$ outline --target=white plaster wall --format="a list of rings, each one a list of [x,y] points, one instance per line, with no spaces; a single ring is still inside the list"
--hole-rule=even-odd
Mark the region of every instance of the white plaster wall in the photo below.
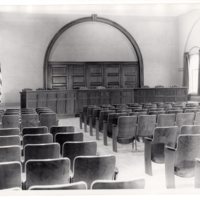
[[[80,15],[67,15],[29,14],[0,13],[0,43],[2,48],[0,48],[0,60],[2,69],[3,83],[3,102],[8,105],[13,104],[20,104],[19,92],[23,87],[35,89],[43,86],[43,62],[46,49],[53,35],[63,26],[71,21],[86,16]],[[178,56],[178,22],[176,17],[144,17],[105,15],[104,17],[112,20],[118,23],[130,32],[137,42],[142,52],[144,63],[144,84],[153,86],[162,84],[166,86],[176,84],[181,84],[177,78],[179,62]],[[84,36],[77,31],[82,27],[75,27],[67,33],[61,39],[67,38],[66,43],[70,43],[69,47],[65,47],[67,54],[63,53],[63,46],[58,46],[64,42],[59,41],[52,55],[51,59],[64,59],[63,55],[66,56],[66,60],[87,60],[91,57],[91,60],[134,60],[134,54],[129,43],[123,38],[124,36],[112,28],[101,27],[101,31],[109,35],[109,39],[102,41],[100,40],[106,35],[97,34],[89,40],[86,41],[73,36],[79,35],[86,38],[88,34],[92,36],[96,31],[94,28],[90,34],[86,28],[90,24],[85,24],[85,32]],[[98,45],[102,48],[94,49],[93,45],[98,38]],[[110,36],[113,32],[117,36],[119,43],[116,43],[116,38]],[[115,53],[112,49],[116,49]],[[98,54],[94,53],[95,50]],[[85,49],[91,49],[88,51]],[[66,37],[67,35],[71,37]]]
[[[194,10],[179,17],[179,58],[180,68],[183,68],[183,58],[184,52],[190,51],[192,47],[197,46],[199,46],[200,48],[200,35],[199,37],[200,30],[200,11],[196,10]],[[183,71],[181,69],[178,77],[180,78],[180,82],[182,82],[183,75]],[[194,50],[195,52],[195,49]]]

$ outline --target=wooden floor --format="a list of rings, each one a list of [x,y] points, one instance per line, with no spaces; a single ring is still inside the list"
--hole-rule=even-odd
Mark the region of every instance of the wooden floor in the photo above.
[[[173,193],[200,193],[200,189],[194,189],[194,178],[181,178],[176,176],[175,181],[176,185],[176,189],[166,189],[165,184],[165,171],[164,164],[159,164],[153,163],[152,168],[153,166],[153,176],[146,175],[144,172],[144,147],[143,143],[138,143],[138,151],[132,150],[132,144],[126,145],[122,145],[118,144],[118,152],[116,153],[112,151],[112,145],[111,140],[112,139],[108,138],[108,146],[104,146],[103,143],[102,134],[100,133],[100,139],[101,140],[97,141],[98,146],[97,148],[99,155],[112,154],[116,156],[117,163],[117,167],[119,171],[118,180],[129,180],[139,178],[145,178],[146,183],[145,190],[142,191],[142,193],[164,194]],[[79,129],[79,118],[68,118],[66,119],[60,119],[59,125],[71,125],[75,126],[75,131],[79,131],[83,132],[83,129]],[[90,136],[88,132],[84,132],[84,140],[87,141],[95,140],[95,136]]]

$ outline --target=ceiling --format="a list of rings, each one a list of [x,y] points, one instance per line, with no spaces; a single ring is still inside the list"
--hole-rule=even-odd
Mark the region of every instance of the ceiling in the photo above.
[[[5,12],[39,14],[79,14],[79,15],[91,13],[96,13],[100,15],[119,15],[142,16],[179,16],[192,11],[196,10],[200,10],[200,0],[193,1],[193,0],[188,1],[176,0],[147,0],[122,0],[124,1],[116,0],[86,0],[78,0],[70,1],[64,0],[66,1],[58,0],[56,1],[52,0],[44,1],[46,0],[40,1],[36,1],[38,0],[33,1],[27,0],[22,3],[24,1],[14,0],[10,0],[4,1],[0,0],[0,12]]]

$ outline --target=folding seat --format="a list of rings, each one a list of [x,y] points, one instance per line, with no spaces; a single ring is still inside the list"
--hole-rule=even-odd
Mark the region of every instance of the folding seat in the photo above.
[[[34,160],[30,160],[26,162],[25,166],[26,180],[23,184],[23,189],[28,189],[32,186],[41,185],[51,185],[64,184],[68,184],[70,180],[70,160],[67,158],[60,158],[56,159],[48,159]]]
[[[3,115],[2,120],[2,127],[5,128],[19,128],[20,126],[19,115]]]
[[[142,109],[142,105],[137,105],[139,106],[129,106],[129,110],[130,108],[134,113],[135,109]]]
[[[145,187],[145,180],[143,179],[137,179],[133,180],[124,181],[108,180],[100,180],[94,181],[91,185],[91,189],[105,189],[103,190],[108,189],[144,189]]]
[[[181,109],[170,109],[166,110],[166,113],[170,114],[174,114],[183,113],[183,110]]]
[[[21,110],[21,114],[37,114],[35,110],[36,109],[30,108],[22,108]]]
[[[22,129],[22,135],[31,134],[43,134],[48,133],[48,128],[45,126],[39,126],[37,127],[26,127]]]
[[[177,113],[176,118],[176,124],[179,128],[184,125],[193,125],[195,116],[195,113]]]
[[[20,129],[18,128],[0,128],[0,136],[9,136],[14,135],[19,136],[20,134]]]
[[[168,146],[175,147],[177,142],[178,132],[178,127],[176,126],[170,126],[168,127],[156,127],[154,130],[154,132],[153,137],[145,137],[144,140],[145,146],[144,150],[145,164],[145,173],[149,175],[152,175],[152,160],[154,163],[163,164],[164,162],[164,149],[166,145]]]
[[[139,138],[149,137],[153,136],[155,125],[156,127],[156,115],[141,115],[139,116],[138,117],[137,137],[137,140],[141,139]]]
[[[148,109],[141,108],[143,109],[134,109],[133,112],[144,112],[148,113]]]
[[[85,182],[81,181],[80,182],[72,183],[56,185],[45,185],[39,186],[41,185],[32,186],[28,189],[31,190],[86,190],[87,188],[87,184]]]
[[[21,162],[21,147],[16,145],[13,145],[9,146],[0,146],[0,162],[8,162],[17,161]]]
[[[38,114],[22,114],[21,117],[21,128],[28,127],[37,127],[39,124],[39,118]]]
[[[19,115],[20,114],[20,110],[18,109],[6,109],[5,113],[3,114],[8,115]]]
[[[184,178],[194,177],[195,161],[196,158],[200,157],[200,147],[199,149],[200,143],[200,134],[193,134],[195,135],[190,134],[187,134],[183,135],[179,135],[178,137],[177,148],[167,147],[165,149],[165,166],[166,186],[168,188],[175,188],[175,175],[179,176],[180,177],[186,177]]]
[[[200,112],[196,112],[194,121],[194,125],[200,125]]]
[[[19,136],[15,135],[10,135],[6,136],[0,136],[0,146],[6,146],[17,145],[21,145],[20,136],[18,135]]]
[[[50,108],[46,107],[38,107],[37,106],[36,111],[38,114],[43,113],[49,112],[53,112]]]
[[[144,104],[143,103],[143,108],[146,109],[148,109],[157,108],[157,104],[153,103],[150,104],[148,103]]]
[[[113,124],[113,129],[112,133],[113,133],[112,137],[112,141],[113,151],[117,152],[117,142],[122,144],[126,144],[133,143],[136,137],[137,127],[137,116],[120,116],[118,119],[118,120],[117,124]]]
[[[21,163],[19,162],[0,162],[0,188],[1,190],[5,189],[22,188],[22,179],[21,181],[22,170]]]
[[[24,148],[24,163],[26,163],[26,161],[33,159],[49,159],[60,158],[60,145],[57,143],[47,143],[45,144],[27,144]]]
[[[28,144],[40,144],[49,143],[53,143],[53,138],[52,134],[46,133],[47,134],[42,133],[44,134],[27,134],[23,136],[23,138],[22,142],[23,146],[27,145]]]
[[[149,116],[150,115],[154,115],[165,114],[166,112],[164,110],[156,111],[157,110],[151,111],[152,110],[148,111]]]
[[[157,126],[160,127],[170,126],[174,126],[176,121],[176,116],[173,112],[172,114],[159,114],[157,120]]]
[[[89,189],[93,181],[98,180],[111,180],[115,179],[115,174],[116,176],[115,170],[116,160],[115,156],[111,155],[105,155],[103,156],[79,156],[75,158],[73,166],[74,166],[74,174],[73,172],[72,182],[83,181],[87,183]]]
[[[62,147],[62,156],[64,157],[68,157],[70,160],[71,165],[71,169],[73,169],[73,162],[75,157],[80,156],[87,156],[96,155],[97,153],[97,143],[94,141],[89,141],[85,142],[81,141],[76,141],[74,142],[65,142]]]
[[[62,146],[63,144],[68,141],[83,141],[83,133],[81,132],[77,133],[79,132],[74,132],[76,133],[57,133],[55,137],[55,142],[59,143],[62,148]]]
[[[200,112],[200,108],[185,108],[184,111],[184,113],[188,113],[195,112],[193,113]]]
[[[48,128],[49,131],[52,126],[58,126],[58,121],[56,113],[41,113],[39,116],[40,121],[40,125],[43,126],[49,127]]]
[[[53,136],[54,139],[56,137],[54,136],[58,133],[62,133],[60,132],[65,133],[70,132],[71,133],[75,131],[75,127],[73,126],[53,126],[50,128],[50,132]]]

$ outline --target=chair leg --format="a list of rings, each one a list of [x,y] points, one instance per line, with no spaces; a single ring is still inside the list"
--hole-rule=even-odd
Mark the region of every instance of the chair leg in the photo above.
[[[90,115],[89,120],[89,128],[90,136],[93,136],[93,132],[92,121],[92,117]]]
[[[84,116],[84,131],[87,132],[87,118],[88,117]]]
[[[96,129],[96,140],[99,140],[99,121],[100,120],[96,119],[95,127]]]
[[[145,166],[145,173],[152,176],[152,169],[151,154],[151,141],[147,140],[145,140],[145,147],[144,152]]]
[[[115,126],[113,126],[112,129],[112,141],[113,151],[116,152],[117,152],[117,137],[118,133],[116,132],[118,132],[118,128]]]
[[[103,137],[104,145],[108,146],[106,145],[108,145],[107,140],[107,122],[103,122]]]
[[[80,119],[80,129],[82,129],[82,113],[81,112],[79,117]]]
[[[174,168],[175,156],[175,152],[171,150],[165,148],[165,171],[166,183],[166,187],[169,188],[175,188],[175,181]]]
[[[195,163],[195,188],[200,188],[200,162],[198,158]]]

